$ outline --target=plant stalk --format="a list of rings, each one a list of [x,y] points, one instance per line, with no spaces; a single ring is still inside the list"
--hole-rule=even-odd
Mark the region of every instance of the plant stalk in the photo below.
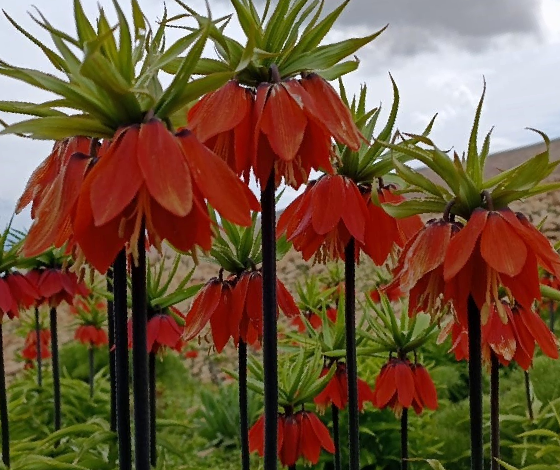
[[[408,470],[408,460],[409,456],[408,449],[408,408],[403,408],[401,419],[401,470]]]
[[[499,463],[500,453],[500,433],[499,410],[499,361],[497,356],[493,351],[491,354],[491,379],[490,401],[491,415],[490,419],[491,431],[491,462],[490,466],[491,470],[500,470],[501,467]]]
[[[333,439],[335,448],[334,459],[334,470],[341,470],[340,440],[339,412],[339,409],[332,403],[331,408],[333,427]]]
[[[122,250],[117,256],[113,265],[114,287],[113,285],[114,297],[115,350],[115,375],[116,397],[116,424],[119,455],[119,470],[132,470],[131,449],[131,433],[129,391],[129,368],[128,335],[127,282],[126,252]]]
[[[95,367],[95,363],[94,348],[93,344],[91,344],[88,351],[89,361],[89,380],[90,394],[90,398],[93,398],[94,394],[94,385]]]
[[[555,317],[555,305],[554,301],[550,300],[549,303],[549,327],[550,331],[554,333]]]
[[[346,339],[346,357],[348,388],[349,439],[349,470],[360,470],[359,421],[357,371],[356,332],[355,309],[355,241],[352,237],[345,249],[345,317]]]
[[[247,344],[240,338],[238,347],[239,389],[239,401],[240,423],[241,446],[242,470],[250,470],[250,465],[249,443],[248,402],[247,375]]]
[[[110,417],[110,427],[111,431],[115,432],[117,427],[116,422],[116,361],[115,340],[115,325],[114,304],[113,300],[108,300],[107,305],[108,327],[109,345],[109,363],[110,385],[110,398],[111,402]],[[109,294],[114,294],[113,283],[113,268],[111,267],[107,273],[107,290]]]
[[[142,223],[137,247],[138,258],[131,267],[132,289],[132,343],[134,410],[135,470],[150,470],[150,432],[151,428],[150,421],[149,366],[147,347],[147,311],[146,278],[145,229]]]
[[[528,413],[530,421],[533,421],[534,419],[533,404],[533,400],[531,395],[530,376],[528,371],[524,371],[525,390],[526,396]]]
[[[40,318],[39,313],[39,309],[36,305],[35,310],[35,330],[37,343],[36,347],[37,355],[37,382],[39,387],[42,387],[42,346],[40,337],[41,331]]]
[[[149,382],[150,404],[150,462],[153,467],[157,467],[156,424],[156,354],[153,352],[149,352]]]
[[[270,175],[265,188],[261,193],[262,223],[262,247],[263,257],[262,264],[263,286],[263,337],[262,341],[264,376],[264,413],[265,419],[264,470],[277,470],[277,464],[278,381],[277,372],[277,308],[276,285],[276,244],[275,221],[276,217],[275,190],[275,172],[273,168]]]
[[[472,296],[469,296],[468,303],[468,326],[469,330],[468,334],[469,344],[469,387],[471,442],[471,470],[483,470],[484,466],[483,445],[483,417],[482,394],[482,366],[481,343],[481,323],[480,312]]]
[[[61,426],[61,412],[60,377],[60,368],[59,361],[58,340],[57,313],[56,307],[51,307],[50,312],[51,345],[52,353],[53,392],[54,404],[54,431],[60,430]]]
[[[9,427],[8,406],[8,402],[6,388],[3,340],[3,326],[1,321],[0,324],[0,415],[2,438],[2,460],[5,466],[9,468],[10,466],[10,438]]]

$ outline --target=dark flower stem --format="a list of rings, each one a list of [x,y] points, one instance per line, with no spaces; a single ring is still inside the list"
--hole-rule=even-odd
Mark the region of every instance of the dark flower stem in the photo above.
[[[248,415],[247,365],[247,344],[241,339],[238,346],[239,390],[239,401],[240,423],[241,446],[242,466],[242,470],[250,470],[249,440],[248,435],[249,430]]]
[[[555,315],[555,304],[553,300],[549,301],[549,327],[550,331],[554,333]]]
[[[54,426],[55,432],[61,428],[61,407],[60,384],[60,368],[59,363],[58,340],[57,313],[56,307],[51,307],[50,312],[51,345],[52,353],[53,392],[54,404]]]
[[[157,467],[156,426],[156,354],[153,352],[149,352],[149,382],[150,404],[150,462],[153,467]]]
[[[359,425],[359,418],[357,390],[357,364],[356,341],[355,302],[355,242],[352,237],[345,249],[345,317],[346,339],[346,356],[348,387],[349,440],[349,470],[359,470],[360,466]]]
[[[93,398],[94,394],[94,385],[95,365],[95,361],[94,348],[92,343],[89,348],[88,352],[89,358],[89,378],[90,394],[90,398]]]
[[[468,303],[469,353],[469,386],[471,441],[471,470],[483,470],[484,466],[483,455],[483,418],[482,395],[481,328],[480,312],[472,296],[469,296]]]
[[[110,385],[110,397],[111,401],[110,418],[110,428],[112,432],[116,431],[116,352],[114,347],[115,345],[115,324],[114,305],[113,300],[108,300],[107,305],[109,348],[109,363]],[[114,294],[113,285],[113,270],[111,267],[107,273],[107,290],[110,294]]]
[[[275,172],[273,168],[265,188],[261,194],[262,222],[262,245],[263,259],[262,263],[263,283],[263,339],[264,397],[265,434],[264,453],[264,469],[269,470],[276,470],[277,466],[278,379],[277,374],[277,321],[276,272],[275,199]]]
[[[296,465],[293,465],[289,467],[288,470],[296,470]]]
[[[532,421],[534,420],[533,406],[533,402],[531,394],[530,380],[530,376],[528,371],[524,371],[525,389],[529,419]]]
[[[498,461],[500,457],[500,433],[499,410],[499,361],[497,356],[493,351],[491,354],[491,388],[490,392],[491,422],[491,470],[500,470],[501,467]]]
[[[0,415],[2,439],[2,460],[5,466],[9,468],[10,466],[10,439],[9,428],[8,407],[8,403],[6,389],[5,371],[4,362],[3,335],[2,323],[0,321]]]
[[[403,407],[401,418],[401,470],[408,470],[408,456],[409,458],[408,449],[408,409]]]
[[[333,426],[333,437],[335,449],[334,458],[334,470],[341,470],[340,442],[339,421],[339,411],[337,407],[332,403],[331,407]]]
[[[151,428],[150,421],[149,370],[147,346],[147,312],[146,277],[145,228],[142,223],[137,247],[138,257],[131,267],[132,287],[132,349],[133,371],[135,453],[135,470],[150,470],[150,432]]]
[[[113,266],[114,287],[113,285],[114,297],[115,350],[115,374],[116,396],[116,424],[119,454],[119,470],[132,470],[131,451],[131,434],[129,393],[129,370],[128,337],[127,323],[128,319],[127,300],[127,278],[126,255],[124,249],[118,254]]]
[[[35,310],[35,329],[37,344],[36,348],[37,352],[37,382],[39,387],[42,387],[42,346],[40,338],[41,330],[39,311],[39,309],[36,305]]]

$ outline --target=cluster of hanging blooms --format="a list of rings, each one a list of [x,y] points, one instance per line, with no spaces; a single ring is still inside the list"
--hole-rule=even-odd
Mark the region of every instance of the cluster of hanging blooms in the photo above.
[[[288,467],[294,466],[301,457],[313,465],[318,463],[322,448],[331,454],[335,452],[334,443],[327,428],[313,412],[303,410],[295,412],[289,408],[285,412],[279,414],[278,427],[278,456],[281,464]],[[252,452],[257,452],[260,456],[264,456],[264,415],[258,419],[249,432],[249,447]]]
[[[50,330],[41,327],[38,336],[36,329],[29,330],[25,340],[24,347],[20,354],[25,361],[25,369],[34,368],[35,362],[39,359],[47,359],[51,357],[50,347],[51,335]]]
[[[89,295],[89,290],[83,281],[79,281],[75,273],[59,268],[48,268],[36,268],[27,272],[26,276],[32,286],[34,286],[38,294],[37,301],[38,305],[44,303],[52,307],[57,307],[60,303],[65,302],[71,306],[77,296],[86,297]]]
[[[376,380],[372,401],[375,406],[381,409],[389,406],[398,417],[402,414],[403,409],[412,407],[418,415],[425,408],[436,410],[438,405],[436,389],[428,371],[419,363],[412,364],[408,359],[390,358],[388,362],[383,366]]]
[[[90,296],[89,297],[76,299],[73,305],[70,309],[71,313],[77,317],[78,325],[74,335],[76,340],[89,347],[99,347],[107,345],[109,341],[107,333],[103,327],[107,319],[106,310],[106,302],[98,297]]]

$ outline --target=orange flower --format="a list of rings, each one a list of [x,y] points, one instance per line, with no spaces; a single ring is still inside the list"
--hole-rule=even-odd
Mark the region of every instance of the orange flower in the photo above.
[[[144,221],[150,242],[158,248],[164,238],[179,250],[187,251],[197,245],[209,251],[211,245],[211,225],[204,198],[225,218],[239,225],[251,225],[250,209],[258,210],[258,203],[246,186],[241,183],[227,165],[197,140],[191,132],[185,129],[173,135],[160,120],[153,118],[144,124],[129,126],[118,131],[106,152],[88,174],[82,186],[73,227],[76,240],[87,260],[100,272],[105,272],[121,249],[129,242],[133,255],[137,247],[137,241]]]
[[[13,318],[13,316],[19,316],[19,308],[27,309],[36,303],[40,296],[37,291],[36,286],[32,284],[27,276],[17,272],[9,272],[0,279],[0,311],[4,313],[8,314],[9,318]]]
[[[344,259],[344,251],[351,237],[355,237],[359,244],[364,242],[366,223],[368,216],[367,207],[357,185],[349,178],[339,175],[325,175],[315,182],[308,185],[304,193],[294,200],[285,210],[279,218],[277,230],[278,237],[286,233],[288,241],[292,241],[295,248],[302,253],[304,259],[308,260],[314,255],[322,261],[329,259]]]
[[[236,80],[231,80],[219,89],[206,95],[191,108],[188,114],[188,125],[190,129],[200,141],[224,160],[232,170],[248,179],[251,165],[251,152],[252,116],[254,101],[254,97],[250,89],[242,86]]]
[[[372,300],[378,304],[381,300],[381,293],[385,294],[389,301],[393,302],[401,299],[404,295],[400,288],[399,284],[392,284],[388,285],[380,285],[376,288],[370,291],[369,295]]]
[[[314,402],[320,412],[324,413],[327,407],[332,404],[340,410],[345,409],[348,402],[348,384],[346,368],[346,364],[342,363],[338,363],[336,372],[323,391],[314,398]],[[369,385],[364,381],[358,378],[358,407],[359,411],[363,411],[365,402],[369,402],[373,403],[374,395]],[[327,375],[330,369],[326,366],[321,373],[321,377]]]
[[[313,464],[317,464],[319,460],[321,449],[325,449],[328,453],[335,453],[334,444],[327,428],[314,413],[303,411],[280,414],[278,418],[278,456],[282,465],[290,467],[295,465],[300,457]],[[262,457],[264,453],[264,414],[257,421],[249,431],[249,446],[250,452],[256,452]]]
[[[403,247],[409,239],[417,233],[423,226],[421,219],[416,215],[400,219],[390,216],[382,207],[375,205],[371,199],[370,194],[366,194],[368,216],[366,219],[365,236],[364,241],[359,247],[371,258],[376,265],[380,266],[384,264],[395,246]],[[400,203],[406,199],[401,195],[394,194],[391,187],[385,187],[377,190],[377,195],[380,203]]]
[[[72,235],[71,221],[77,202],[82,182],[91,161],[92,140],[85,137],[75,137],[55,143],[53,151],[33,173],[16,208],[17,214],[32,201],[31,217],[34,219],[24,243],[23,252],[25,256],[35,256],[44,252],[52,246],[60,247],[70,239]],[[96,154],[97,148],[92,148]]]
[[[22,357],[28,361],[34,361],[38,359],[37,336],[35,329],[28,332],[25,342],[25,345],[22,351]],[[41,359],[46,359],[52,357],[49,349],[51,336],[50,330],[45,329],[41,329],[39,336],[39,340],[41,343]]]
[[[85,297],[89,295],[89,290],[83,281],[79,281],[75,273],[65,271],[55,268],[50,268],[46,269],[36,269],[29,271],[26,275],[31,284],[35,286],[39,295],[37,304],[47,303],[54,308],[64,301],[72,306],[75,296],[80,296]]]
[[[412,364],[406,359],[391,358],[382,368],[377,378],[373,395],[374,395],[373,402],[376,407],[382,409],[388,406],[394,411],[397,416],[400,416],[403,408],[408,408],[413,407],[417,415],[422,411],[424,407],[434,410],[437,408],[437,395],[435,387],[429,374],[425,368],[419,364]]]
[[[248,344],[252,344],[260,339],[262,330],[262,273],[257,270],[252,271],[245,271],[237,276],[232,276],[226,280],[212,278],[203,288],[194,301],[186,318],[186,342],[200,333],[206,324],[210,321],[214,345],[217,351],[221,352],[231,337],[236,346],[241,339]],[[299,316],[299,310],[291,295],[281,281],[277,278],[277,298],[279,307],[287,317]]]
[[[402,292],[409,295],[409,315],[413,315],[420,311],[424,311],[433,315],[443,306],[445,301],[442,297],[446,289],[443,276],[443,266],[445,258],[446,249],[457,230],[456,224],[439,219],[429,222],[408,241],[400,255],[397,265],[393,271],[394,280],[385,290],[393,289],[398,285]],[[453,305],[466,315],[466,305],[468,295],[461,302]]]
[[[492,211],[479,208],[475,210],[466,225],[453,238],[447,248],[444,269],[444,280],[449,282],[463,275],[463,282],[470,287],[471,294],[484,315],[494,304],[503,321],[507,323],[507,314],[503,308],[498,290],[501,285],[507,288],[513,298],[527,310],[531,310],[533,302],[541,299],[539,281],[538,264],[556,276],[560,276],[560,258],[544,235],[531,225],[523,215],[514,213],[508,208]]]
[[[360,147],[362,136],[354,123],[350,112],[330,85],[316,74],[310,74],[300,80],[290,79],[273,83],[263,83],[257,89],[256,99],[254,107],[254,133],[252,163],[255,174],[262,187],[265,186],[272,169],[276,169],[276,185],[284,178],[285,183],[295,188],[306,182],[311,169],[321,169],[331,174],[332,168],[330,161],[332,138],[356,151]]]
[[[99,328],[94,325],[81,325],[76,330],[74,338],[79,341],[83,344],[92,347],[99,347],[108,344],[108,337],[106,332],[101,328]]]

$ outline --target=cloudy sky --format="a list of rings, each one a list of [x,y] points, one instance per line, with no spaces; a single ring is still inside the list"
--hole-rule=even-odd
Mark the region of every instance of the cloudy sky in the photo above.
[[[492,151],[524,146],[535,141],[535,135],[523,129],[532,126],[544,131],[552,138],[560,137],[560,94],[557,83],[560,72],[560,0],[352,0],[329,38],[333,40],[370,33],[389,23],[388,31],[358,54],[361,63],[359,70],[346,77],[345,82],[349,93],[357,91],[361,83],[367,83],[371,107],[383,102],[387,108],[391,101],[391,88],[388,73],[392,74],[400,89],[401,103],[398,127],[405,132],[419,132],[435,113],[439,113],[432,136],[441,148],[464,149],[485,76],[487,83],[487,98],[482,123],[484,131],[495,125]],[[0,227],[5,224],[31,172],[48,154],[52,144],[3,135],[0,139]],[[35,6],[58,28],[73,33],[72,0],[0,0],[0,6],[22,25],[46,39],[26,13]],[[5,18],[0,17],[0,59],[21,66],[51,70],[37,48],[15,31]],[[41,92],[0,76],[0,100],[36,101],[45,97]],[[139,0],[146,15],[155,20],[161,17],[163,0]],[[81,0],[87,13],[94,17],[99,2],[111,16],[113,11],[110,0]],[[215,17],[232,12],[229,0],[209,0]],[[27,215],[15,219],[18,226],[29,225]],[[191,0],[189,4],[203,12],[202,0]],[[339,0],[325,0],[327,10],[339,5]],[[179,12],[171,0],[167,4],[171,12]],[[239,31],[233,24],[228,31],[234,37]],[[6,121],[14,117],[1,115]],[[120,0],[123,7],[129,2]]]

